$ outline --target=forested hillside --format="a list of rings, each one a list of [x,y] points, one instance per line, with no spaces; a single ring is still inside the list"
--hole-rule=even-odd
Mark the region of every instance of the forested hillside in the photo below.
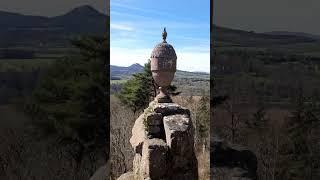
[[[320,43],[316,36],[307,36],[301,33],[258,33],[214,27],[215,34],[212,39],[213,49],[211,69],[213,80],[211,91],[212,98],[225,100],[211,110],[213,117],[211,128],[211,135],[221,137],[233,143],[246,146],[256,154],[258,161],[258,179],[316,179],[320,178],[319,169],[319,152],[320,114],[319,104],[320,86],[319,72],[320,58]]]

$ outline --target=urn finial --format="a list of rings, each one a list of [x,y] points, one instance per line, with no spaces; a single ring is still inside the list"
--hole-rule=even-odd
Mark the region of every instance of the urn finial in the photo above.
[[[167,35],[166,28],[164,28],[162,34],[163,40],[164,41],[156,45],[151,54],[151,70],[154,81],[159,87],[159,93],[156,97],[155,100],[159,103],[168,103],[172,102],[170,95],[167,91],[167,89],[170,85],[174,77],[174,75],[176,71],[176,63],[177,57],[174,49],[173,46],[167,43],[166,40]]]
[[[166,44],[166,40],[167,34],[165,26],[162,34],[164,44],[165,42]]]

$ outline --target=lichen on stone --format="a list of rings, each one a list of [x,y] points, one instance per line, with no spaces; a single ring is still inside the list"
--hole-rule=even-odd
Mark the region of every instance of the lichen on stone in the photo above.
[[[145,127],[145,131],[148,132],[148,127],[147,118],[153,111],[154,113],[154,107],[156,103],[154,101],[150,103],[148,107],[148,109],[147,107],[144,111],[144,118],[143,123]]]

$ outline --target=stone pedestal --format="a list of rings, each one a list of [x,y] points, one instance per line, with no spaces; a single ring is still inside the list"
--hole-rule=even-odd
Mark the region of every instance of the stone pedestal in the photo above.
[[[135,151],[135,155],[133,163],[133,171],[130,176],[130,179],[139,180],[151,179],[154,180],[198,180],[198,171],[197,162],[194,151],[194,135],[192,122],[190,116],[190,111],[175,103],[159,103],[153,101],[140,117],[136,121],[132,130],[132,135],[130,142]]]

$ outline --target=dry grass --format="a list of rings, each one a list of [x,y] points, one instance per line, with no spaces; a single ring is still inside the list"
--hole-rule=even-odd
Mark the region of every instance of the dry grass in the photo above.
[[[134,153],[129,141],[132,135],[131,131],[135,121],[136,117],[129,109],[122,105],[118,98],[111,96],[110,99],[110,138],[111,142],[110,147],[110,156],[111,170],[110,179],[116,179],[122,174],[131,170],[132,168],[132,164]]]
[[[199,180],[209,180],[210,178],[210,147],[202,144],[196,143],[195,146],[196,155],[198,163],[198,166]],[[173,101],[178,104],[189,109],[191,112],[191,117],[195,128],[195,132],[197,132],[196,130],[197,126],[196,121],[197,116],[196,111],[198,107],[199,109],[199,101],[201,98],[201,96],[175,96],[174,98],[173,96]],[[195,134],[195,142],[199,142],[198,136],[199,135]]]
[[[18,179],[31,180],[45,179],[49,180],[62,179],[76,179],[80,180],[88,179],[96,169],[104,163],[104,155],[97,151],[84,155],[81,162],[77,162],[72,156],[75,151],[75,147],[70,144],[68,145],[62,145],[57,143],[56,137],[48,137],[44,138],[37,130],[39,129],[30,126],[28,118],[21,112],[12,105],[0,105],[0,113],[2,117],[0,120],[0,179],[14,180]]]
[[[202,151],[197,152],[196,154],[198,162],[198,166],[199,180],[210,180],[210,152],[207,148],[204,152]]]

